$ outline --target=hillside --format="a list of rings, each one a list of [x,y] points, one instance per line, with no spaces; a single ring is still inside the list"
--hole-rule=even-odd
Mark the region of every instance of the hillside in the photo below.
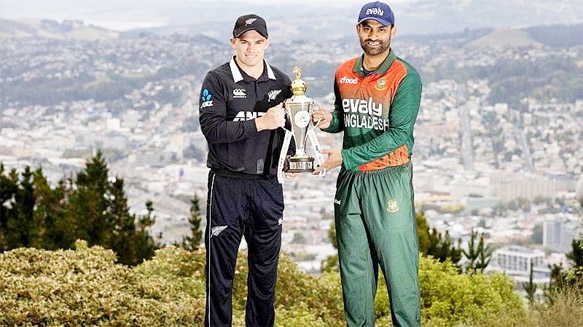
[[[12,37],[19,38],[28,38],[33,37],[51,39],[68,39],[92,41],[97,40],[110,40],[119,38],[119,32],[92,25],[86,25],[81,21],[67,21],[59,22],[51,20],[42,19],[12,20],[0,19],[0,39]]]
[[[290,0],[284,1],[274,1],[270,4],[233,1],[223,1],[219,6],[210,1],[178,1],[162,2],[151,0],[136,1],[132,0],[123,1],[106,0],[88,3],[73,3],[69,0],[58,0],[41,3],[31,0],[21,0],[4,5],[0,13],[0,19],[32,18],[59,21],[82,21],[120,31],[136,30],[165,35],[177,33],[200,34],[226,41],[231,34],[233,21],[240,13],[254,12],[263,16],[267,20],[271,36],[276,40],[283,42],[298,40],[320,41],[340,38],[354,35],[354,27],[360,4],[346,1],[327,2],[294,3]],[[399,35],[434,35],[486,28],[522,29],[533,26],[560,24],[583,24],[583,0],[492,0],[487,2],[475,0],[409,0],[389,2],[395,13]]]
[[[468,46],[473,47],[483,47],[506,46],[512,47],[533,46],[564,47],[583,46],[583,24],[571,24],[569,25],[562,25],[534,26],[526,28],[513,29],[507,28],[484,28],[471,30],[467,29],[462,32],[428,35],[415,34],[415,35],[398,36],[397,40],[415,44],[442,43],[458,47]]]
[[[459,46],[482,47],[507,46],[513,47],[532,46],[540,46],[563,47],[583,45],[583,22],[582,24],[538,26],[517,29],[505,28],[483,28],[471,30],[467,29],[462,32],[427,35],[416,34],[412,35],[398,35],[397,42],[401,40],[413,43],[444,42]],[[163,30],[163,34],[174,34],[195,35],[195,31],[188,27],[167,27],[163,29],[138,29],[122,32],[110,30],[94,25],[88,25],[81,21],[57,21],[45,19],[12,20],[0,19],[0,38],[36,38],[65,40],[69,39],[90,41],[101,40],[112,40],[120,38],[155,37]],[[314,34],[314,26],[309,27],[305,21],[304,25],[300,24],[295,25],[294,29],[306,35]],[[198,33],[199,37],[215,43],[224,43],[225,41]],[[355,39],[352,35],[348,37],[336,33],[337,41],[346,39],[346,42],[351,42]],[[326,21],[319,24],[331,23]]]
[[[490,33],[484,36],[479,38],[472,41],[467,44],[468,47],[484,47],[507,46],[511,47],[534,46],[541,46],[542,44],[535,41],[523,30],[501,29],[495,29]]]

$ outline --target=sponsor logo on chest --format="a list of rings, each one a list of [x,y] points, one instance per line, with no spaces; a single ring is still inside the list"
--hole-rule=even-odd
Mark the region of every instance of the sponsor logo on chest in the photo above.
[[[343,76],[339,81],[340,84],[347,84],[356,85],[358,82],[358,78],[356,78],[356,77],[352,79],[347,77],[348,76]]]
[[[255,119],[263,116],[267,113],[263,112],[262,112],[242,111],[239,111],[236,116],[233,120],[234,121],[245,121]]]
[[[342,99],[342,106],[345,113],[355,113],[357,112],[363,114],[368,114],[368,115],[380,117],[383,111],[383,107],[381,103],[375,103],[370,96],[368,100],[358,99]]]
[[[244,89],[233,89],[233,98],[246,98],[246,90]]]

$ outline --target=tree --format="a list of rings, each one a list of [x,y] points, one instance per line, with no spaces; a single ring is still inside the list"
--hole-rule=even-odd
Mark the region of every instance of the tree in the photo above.
[[[148,200],[146,203],[147,214],[143,216],[138,217],[138,220],[136,228],[136,233],[134,237],[136,245],[136,259],[140,262],[134,262],[137,264],[144,260],[148,259],[154,256],[156,250],[160,247],[159,243],[155,241],[148,231],[155,223],[155,217],[153,214],[154,209],[152,201]],[[158,234],[158,238],[162,238],[162,233]]]
[[[307,243],[307,239],[304,234],[303,234],[300,232],[295,232],[292,241],[292,243],[297,244],[305,244]]]
[[[321,270],[324,274],[324,272],[339,272],[339,258],[337,254],[324,259],[321,263]],[[328,237],[331,242],[333,247],[337,250],[338,248],[338,244],[336,236],[335,225],[334,219],[331,224],[330,228],[328,232]]]
[[[32,245],[38,248],[53,250],[61,248],[68,248],[75,238],[66,236],[71,233],[69,226],[65,220],[65,212],[63,204],[66,202],[66,194],[65,181],[61,179],[54,188],[50,186],[46,178],[43,174],[42,168],[38,168],[34,173],[34,193],[36,200],[34,213],[39,235],[38,239],[39,243]]]
[[[471,274],[475,272],[482,272],[489,264],[492,252],[489,245],[485,245],[483,233],[480,237],[478,244],[476,244],[476,240],[479,232],[472,230],[470,239],[468,242],[468,250],[462,250],[462,254],[470,261],[465,271]]]
[[[5,176],[6,171],[4,165],[0,163],[0,252],[2,252],[11,249],[10,244],[11,234],[12,232],[9,227],[13,223],[11,222],[14,218],[14,198],[18,188],[18,176],[16,170],[13,169]]]
[[[0,252],[20,247],[36,247],[50,250],[72,248],[77,239],[82,239],[93,245],[99,245],[114,250],[117,254],[120,262],[129,265],[135,265],[152,256],[159,246],[149,234],[148,230],[155,222],[152,203],[147,202],[148,212],[146,216],[140,217],[130,214],[123,179],[108,177],[109,171],[100,151],[87,165],[86,169],[78,173],[76,178],[72,177],[60,180],[54,188],[50,186],[40,168],[33,172],[28,165],[19,175],[14,168],[7,175],[1,163],[0,168]]]
[[[551,269],[551,273],[549,287],[544,291],[547,301],[552,304],[556,295],[561,293],[567,289],[576,289],[583,290],[583,249],[581,245],[583,238],[578,239],[580,240],[572,240],[572,246],[573,250],[567,254],[567,258],[571,260],[573,264],[573,266],[566,270],[562,270],[562,266],[553,265],[548,267]]]
[[[69,193],[67,208],[67,218],[70,222],[76,238],[87,240],[90,246],[96,245],[100,245],[111,248],[111,240],[110,236],[113,236],[113,221],[112,209],[108,207],[108,203],[111,199],[108,189],[108,169],[100,150],[86,166],[85,170],[78,172],[76,179],[70,178],[71,189]],[[120,209],[113,209],[114,212]]]
[[[583,267],[583,248],[581,244],[581,239],[577,240],[577,239],[572,241],[572,251],[567,254],[567,258],[573,262],[574,267]]]
[[[523,288],[525,291],[527,295],[526,297],[529,302],[531,309],[534,304],[535,300],[535,294],[537,289],[537,285],[535,284],[533,280],[533,276],[534,266],[532,260],[530,260],[530,269],[529,280],[528,282],[524,284]]]
[[[41,214],[43,207],[43,203],[39,203],[36,181],[38,173],[32,171],[28,165],[19,175],[15,169],[11,170],[7,176],[4,175],[4,168],[0,165],[0,251],[12,249],[20,247],[34,247],[39,248],[43,246],[43,240],[45,232],[44,218]]]
[[[419,251],[426,254],[428,249],[430,245],[429,226],[423,212],[416,214],[417,227],[417,231],[419,242]]]
[[[181,246],[185,249],[189,251],[194,251],[198,249],[202,241],[201,218],[199,199],[196,193],[194,193],[194,197],[190,200],[191,204],[190,211],[190,216],[188,220],[190,224],[191,236],[186,236],[183,240]]]
[[[447,230],[444,235],[438,232],[436,228],[433,228],[429,234],[429,246],[424,254],[432,257],[436,259],[441,262],[445,262],[446,260],[450,260],[453,264],[457,265],[461,258],[462,252],[460,248],[459,243],[457,249],[453,242]]]
[[[130,213],[124,189],[124,180],[118,177],[109,178],[109,170],[100,150],[99,150],[95,157],[87,164],[86,169],[77,174],[76,187],[70,194],[69,207],[69,213],[77,226],[76,237],[87,240],[89,244],[100,245],[113,250],[117,253],[119,262],[128,265],[134,265],[152,257],[158,245],[148,233],[147,228],[151,227],[155,221],[151,214],[153,210],[151,201],[147,203],[148,215],[139,218]]]

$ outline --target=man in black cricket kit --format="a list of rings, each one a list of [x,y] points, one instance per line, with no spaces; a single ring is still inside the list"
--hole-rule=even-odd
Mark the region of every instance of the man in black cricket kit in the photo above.
[[[278,258],[280,250],[284,206],[282,185],[277,181],[277,166],[285,133],[283,128],[287,121],[282,102],[291,96],[291,82],[288,76],[264,60],[265,51],[270,43],[265,20],[257,15],[251,14],[239,17],[236,21],[230,42],[235,51],[235,56],[228,62],[208,72],[202,85],[200,97],[200,125],[209,147],[207,165],[210,169],[208,179],[207,224],[205,237],[206,255],[206,297],[205,326],[219,327],[232,325],[232,293],[234,273],[239,245],[244,235],[248,247],[248,293],[246,311],[246,326],[273,326],[275,315],[274,308]],[[293,147],[288,151],[293,154]]]

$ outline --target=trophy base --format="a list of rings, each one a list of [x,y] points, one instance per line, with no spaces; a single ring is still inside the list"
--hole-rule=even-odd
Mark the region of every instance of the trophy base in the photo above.
[[[314,158],[310,157],[302,158],[296,158],[292,157],[288,159],[288,169],[284,172],[291,173],[310,173],[314,171]]]

